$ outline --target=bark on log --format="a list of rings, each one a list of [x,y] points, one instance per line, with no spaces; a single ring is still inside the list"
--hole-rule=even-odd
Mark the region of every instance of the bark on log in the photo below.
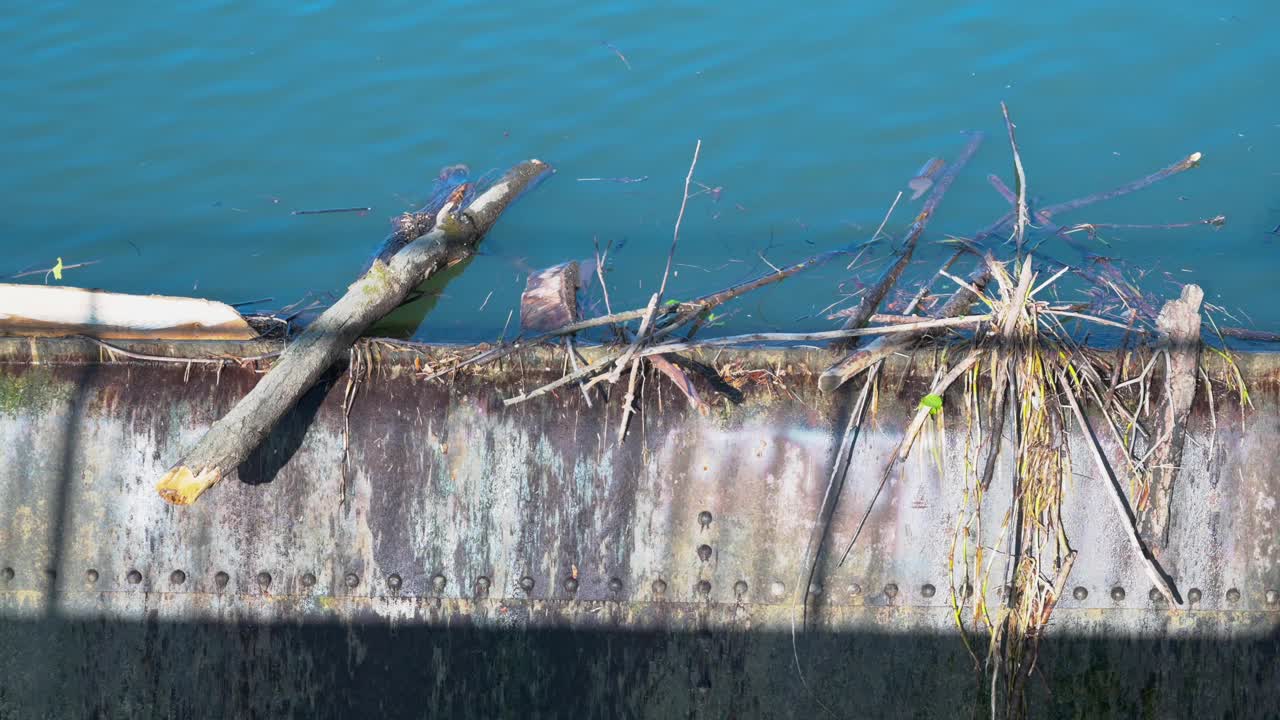
[[[1157,327],[1168,358],[1167,387],[1154,437],[1160,444],[1149,461],[1152,469],[1150,479],[1150,506],[1142,521],[1142,533],[1152,549],[1167,547],[1171,517],[1170,513],[1172,496],[1182,458],[1186,434],[1186,427],[1196,389],[1199,362],[1201,322],[1200,310],[1204,293],[1198,286],[1190,284],[1183,286],[1179,299],[1167,301],[1158,315]]]
[[[547,332],[576,321],[578,317],[576,295],[579,279],[579,267],[577,261],[570,261],[530,274],[521,298],[521,327],[525,330],[537,332]]]
[[[433,228],[400,250],[386,263],[379,260],[287,348],[270,371],[228,414],[216,422],[198,443],[160,479],[155,489],[169,503],[186,505],[239,466],[265,438],[279,420],[336,360],[345,355],[364,330],[396,307],[429,275],[473,256],[480,240],[515,198],[551,170],[549,165],[535,159],[519,164],[460,212],[452,201],[439,211]]]

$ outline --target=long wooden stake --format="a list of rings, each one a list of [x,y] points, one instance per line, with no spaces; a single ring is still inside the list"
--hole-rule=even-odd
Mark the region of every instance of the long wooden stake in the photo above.
[[[1115,509],[1120,516],[1122,525],[1131,544],[1142,559],[1146,572],[1157,588],[1171,604],[1181,605],[1173,588],[1157,566],[1154,559],[1139,537],[1135,521],[1123,496],[1122,491],[1109,465],[1103,456],[1097,441],[1078,403],[1065,374],[1058,371],[1059,384],[1065,393],[1081,431],[1088,444],[1091,455],[1099,472],[1105,480]]]
[[[275,365],[229,413],[215,423],[197,444],[163,476],[155,487],[162,498],[171,503],[185,505],[195,501],[204,491],[236,469],[265,438],[280,419],[332,364],[342,357],[367,328],[395,308],[426,278],[473,255],[480,240],[515,198],[552,169],[545,163],[532,159],[517,166],[462,211],[450,202],[438,215],[433,229],[396,253],[388,264],[378,261],[284,351]]]

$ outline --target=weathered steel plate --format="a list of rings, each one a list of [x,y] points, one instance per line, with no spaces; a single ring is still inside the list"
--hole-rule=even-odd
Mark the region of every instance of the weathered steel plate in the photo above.
[[[50,713],[79,717],[112,697],[101,684],[119,666],[135,687],[166,695],[156,715],[188,715],[205,691],[235,685],[211,707],[234,714],[260,706],[291,714],[327,714],[326,687],[365,708],[406,706],[363,694],[372,674],[434,684],[422,708],[464,714],[469,693],[488,716],[527,693],[533,714],[569,714],[562,693],[580,691],[587,716],[810,716],[816,707],[791,670],[791,628],[803,561],[854,391],[822,397],[812,381],[829,357],[814,351],[724,353],[717,360],[765,370],[742,404],[700,415],[654,376],[627,442],[617,445],[617,403],[587,406],[579,392],[563,392],[504,410],[500,399],[559,376],[561,358],[537,351],[447,382],[417,380],[411,362],[385,357],[361,381],[349,417],[342,412],[345,376],[313,390],[240,473],[185,509],[161,503],[151,487],[162,472],[254,383],[253,369],[98,361],[98,348],[74,341],[20,341],[0,345],[0,619],[0,671],[51,688]],[[1280,419],[1273,357],[1249,356],[1240,361],[1255,407],[1245,414],[1225,387],[1216,386],[1213,434],[1205,394],[1198,398],[1178,489],[1170,547],[1162,558],[1184,596],[1198,589],[1198,601],[1175,611],[1148,596],[1150,588],[1081,442],[1075,442],[1064,520],[1078,558],[1069,583],[1085,592],[1062,599],[1048,636],[1068,661],[1046,669],[1048,680],[1093,683],[1115,708],[1141,708],[1148,699],[1121,700],[1125,682],[1152,682],[1144,662],[1159,657],[1157,708],[1175,708],[1196,688],[1205,708],[1240,708],[1237,691],[1191,681],[1230,659],[1252,693],[1269,693],[1280,613],[1274,444]],[[847,563],[824,562],[815,587],[814,629],[800,636],[801,661],[826,684],[830,702],[894,703],[919,685],[921,707],[952,711],[958,702],[975,702],[972,663],[954,627],[948,557],[962,486],[963,431],[950,421],[927,434],[880,500]],[[900,363],[888,370],[875,414],[855,445],[845,492],[833,521],[827,556],[842,553],[932,372]],[[186,662],[231,676],[174,690],[164,675]],[[0,716],[42,706],[27,693],[0,693]],[[1011,471],[1004,458],[989,497],[1008,497]],[[85,672],[95,681],[82,694],[66,683]],[[50,636],[67,646],[31,661]],[[139,346],[158,355],[210,348]],[[533,672],[524,662],[584,665]],[[425,664],[411,671],[385,665],[393,661]],[[422,650],[396,645],[402,635]]]

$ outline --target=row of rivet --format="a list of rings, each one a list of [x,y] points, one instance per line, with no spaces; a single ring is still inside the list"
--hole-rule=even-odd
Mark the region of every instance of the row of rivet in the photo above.
[[[442,574],[436,574],[431,577],[432,590],[438,594],[443,593],[448,581]],[[1271,588],[1264,593],[1265,603],[1270,606],[1280,605],[1280,591]],[[230,577],[226,572],[220,571],[214,574],[214,584],[221,591],[229,584]],[[389,590],[398,591],[403,584],[400,574],[391,574],[385,579]],[[535,580],[527,575],[519,579],[519,588],[527,594],[535,589]],[[185,584],[187,576],[183,570],[174,570],[169,577],[170,583],[175,586]],[[487,594],[491,584],[489,578],[482,576],[476,580],[475,589],[478,594]],[[694,587],[696,593],[707,597],[713,588],[708,580],[699,580]],[[652,581],[651,588],[654,595],[665,595],[668,586],[666,581],[659,579]],[[1114,586],[1110,591],[1110,598],[1117,603],[1123,601],[1127,594],[1123,586]],[[562,584],[563,589],[570,594],[576,593],[579,586],[577,578],[567,577]],[[273,577],[266,571],[257,574],[257,582],[263,590],[269,589]],[[882,590],[883,595],[892,600],[899,595],[899,586],[889,582]],[[1185,599],[1192,604],[1201,602],[1203,595],[1199,588],[1190,588]],[[748,592],[749,586],[745,580],[738,580],[733,587],[735,595],[742,598]],[[936,586],[924,583],[918,590],[924,599],[936,596]],[[1237,587],[1226,590],[1225,599],[1232,604],[1238,603],[1242,596]],[[142,573],[134,568],[125,575],[129,584],[140,584],[143,579]],[[608,582],[608,589],[615,594],[623,590],[623,582],[619,577],[612,577]],[[1090,592],[1082,586],[1076,586],[1071,594],[1076,601],[1085,601]],[[359,585],[360,579],[356,573],[346,573],[343,584],[353,589]],[[782,597],[786,591],[783,582],[775,581],[770,586],[771,596]],[[7,582],[12,581],[17,575],[12,567],[0,568],[0,578]],[[318,581],[313,573],[304,573],[300,578],[301,585],[310,588]],[[91,585],[101,578],[97,569],[88,569],[85,574],[85,581]],[[1154,603],[1165,602],[1159,590],[1152,588],[1147,596]],[[863,593],[861,585],[855,583],[848,586],[848,595],[857,596]],[[815,583],[808,588],[811,595],[821,595],[824,587]],[[973,588],[967,584],[960,591],[967,597],[972,596]],[[1008,591],[1004,586],[996,591],[1002,596]],[[52,579],[56,573],[48,569],[45,574]]]

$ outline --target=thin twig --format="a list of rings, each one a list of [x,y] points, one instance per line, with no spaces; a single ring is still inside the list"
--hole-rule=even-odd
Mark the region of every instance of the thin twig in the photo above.
[[[680,209],[675,223],[672,242],[663,276],[658,293],[659,301],[663,297],[679,237],[679,232],[689,196],[689,189],[700,151],[701,143],[700,137],[696,143],[693,158],[686,179]]]

